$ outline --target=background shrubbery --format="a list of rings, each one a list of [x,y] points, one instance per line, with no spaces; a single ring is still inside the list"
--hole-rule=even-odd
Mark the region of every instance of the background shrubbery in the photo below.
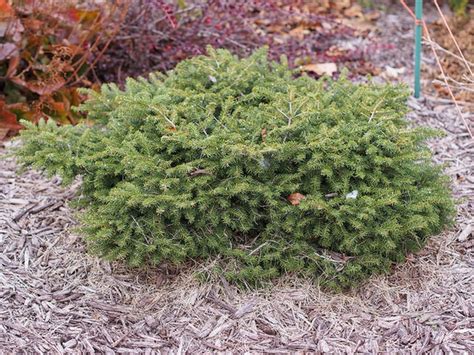
[[[54,0],[42,1],[0,0],[0,90],[0,139],[16,134],[21,127],[18,120],[26,119],[36,123],[41,118],[52,119],[61,124],[77,123],[83,116],[70,109],[85,99],[76,91],[78,87],[96,88],[99,82],[116,82],[122,85],[126,77],[142,75],[158,70],[165,71],[173,68],[180,60],[204,53],[207,45],[226,48],[239,55],[246,55],[263,45],[271,45],[271,57],[276,59],[282,54],[288,54],[292,66],[323,62],[351,64],[355,72],[368,73],[374,68],[365,62],[366,48],[341,48],[337,45],[342,39],[354,37],[355,30],[334,20],[353,2],[326,1],[322,4],[287,0],[277,3],[257,0],[221,1],[193,0],[181,1],[150,0],[98,2],[94,1]]]
[[[84,98],[77,91],[77,87],[98,87],[98,82],[94,67],[118,30],[127,10],[127,6],[119,2],[100,6],[93,3],[80,3],[69,1],[14,1],[10,3],[4,0],[0,0],[0,140],[6,135],[14,135],[21,127],[19,121],[23,118],[36,123],[42,118],[52,119],[61,124],[77,123],[82,117],[70,108],[82,102]]]
[[[207,44],[217,48],[225,48],[238,55],[245,56],[265,45],[270,46],[269,54],[272,59],[278,59],[281,54],[287,55],[291,67],[320,62],[343,63],[348,66],[356,73],[366,73],[373,69],[367,61],[366,53],[378,50],[377,46],[365,45],[341,47],[340,41],[354,39],[358,30],[344,14],[349,12],[350,18],[363,18],[362,9],[356,11],[350,10],[357,1],[306,1],[284,0],[280,1],[244,0],[227,1],[219,0],[154,1],[139,0],[132,3],[122,26],[120,33],[112,43],[99,65],[105,81],[123,82],[126,77],[140,75],[154,71],[165,71],[174,68],[181,60],[205,53]],[[379,46],[382,51],[386,46]]]
[[[285,64],[268,63],[265,51],[240,60],[223,50],[210,50],[209,54],[184,61],[166,75],[154,74],[149,79],[129,80],[123,92],[114,85],[103,86],[100,94],[89,90],[91,99],[81,107],[96,124],[94,129],[83,125],[59,127],[50,122],[37,127],[31,124],[21,133],[24,143],[17,153],[24,164],[46,169],[51,174],[59,173],[68,181],[79,175],[83,175],[82,196],[84,233],[92,250],[109,259],[125,260],[132,265],[167,262],[178,265],[192,259],[221,258],[216,268],[230,280],[255,283],[289,272],[317,277],[324,284],[336,288],[347,287],[373,273],[385,272],[393,264],[423,246],[429,236],[438,232],[452,220],[453,206],[446,180],[430,160],[431,154],[423,142],[434,133],[421,128],[410,129],[405,121],[407,90],[400,86],[354,85],[344,79],[317,81],[306,76],[295,79]]]
[[[229,49],[233,53],[243,56],[264,45],[268,45],[270,58],[277,59],[283,54],[287,55],[290,67],[304,66],[311,75],[319,76],[324,73],[334,74],[343,67],[349,68],[352,76],[379,74],[381,69],[374,66],[370,57],[394,48],[390,43],[375,43],[368,35],[372,22],[380,16],[375,3],[368,1],[310,1],[288,0],[281,1],[241,0],[235,1],[213,0],[147,0],[125,1],[54,0],[42,1],[20,0],[0,0],[0,139],[17,133],[21,126],[18,121],[24,118],[36,123],[40,118],[53,119],[60,124],[75,123],[83,117],[70,108],[84,101],[76,89],[80,87],[96,87],[99,82],[116,82],[122,84],[127,77],[143,75],[156,70],[163,71],[170,70],[181,60],[204,53],[207,45]],[[467,0],[449,0],[456,12],[461,13],[466,10]],[[359,4],[371,5],[372,10],[362,8]],[[366,38],[362,42],[358,39],[361,35]]]

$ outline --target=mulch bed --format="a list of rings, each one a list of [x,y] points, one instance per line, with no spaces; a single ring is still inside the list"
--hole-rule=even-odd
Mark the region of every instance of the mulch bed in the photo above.
[[[281,279],[270,289],[244,292],[222,282],[199,285],[192,273],[207,265],[198,265],[177,276],[168,275],[166,269],[131,270],[118,263],[108,263],[87,254],[81,238],[72,231],[76,223],[68,204],[76,188],[62,189],[59,179],[48,179],[32,169],[21,175],[14,174],[17,167],[13,158],[5,158],[6,150],[1,150],[0,177],[0,349],[7,352],[29,351],[44,352],[143,352],[170,351],[193,352],[226,350],[238,352],[249,351],[284,352],[301,350],[332,352],[424,351],[467,352],[474,347],[474,310],[472,298],[474,291],[474,241],[472,237],[474,222],[474,141],[468,139],[456,123],[452,105],[446,104],[442,112],[431,111],[432,103],[411,102],[413,120],[426,125],[445,128],[447,136],[431,143],[437,161],[448,163],[447,173],[452,177],[454,193],[462,199],[455,229],[433,239],[420,254],[412,256],[389,276],[375,277],[359,288],[347,294],[335,295],[323,292],[308,280]]]
[[[356,289],[344,294],[333,294],[321,291],[314,282],[288,277],[280,279],[270,288],[262,290],[240,290],[221,281],[199,284],[193,275],[196,271],[210,265],[195,265],[177,275],[165,268],[132,270],[119,263],[109,263],[86,253],[84,242],[74,231],[76,222],[69,204],[80,182],[70,188],[61,187],[59,178],[49,179],[33,169],[17,176],[15,159],[6,156],[14,142],[0,150],[0,350],[7,353],[155,353],[159,352],[196,353],[217,351],[283,353],[301,351],[340,352],[405,352],[468,353],[474,349],[474,248],[474,141],[469,138],[452,105],[448,100],[429,98],[419,101],[411,100],[409,119],[415,124],[441,128],[447,136],[430,142],[436,161],[447,164],[446,172],[452,179],[453,193],[460,199],[456,226],[442,235],[432,238],[427,247],[394,269],[390,275],[374,277]],[[472,106],[465,105],[464,112],[472,112]]]

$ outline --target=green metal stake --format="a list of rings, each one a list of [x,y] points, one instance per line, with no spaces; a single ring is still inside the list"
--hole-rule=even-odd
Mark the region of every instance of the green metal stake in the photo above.
[[[414,97],[419,99],[421,90],[421,67],[422,45],[421,43],[422,39],[422,34],[423,26],[422,28],[423,6],[423,0],[416,0],[415,11],[417,22],[415,30],[415,80]]]

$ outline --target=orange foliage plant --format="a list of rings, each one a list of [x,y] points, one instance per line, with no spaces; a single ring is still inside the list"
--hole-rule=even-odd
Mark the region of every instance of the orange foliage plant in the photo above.
[[[16,134],[21,127],[18,120],[26,119],[35,123],[42,118],[55,120],[59,124],[76,124],[82,116],[70,108],[79,104],[84,99],[77,91],[78,87],[94,88],[97,84],[94,71],[94,66],[118,30],[127,10],[126,3],[117,2],[107,5],[83,2],[68,2],[56,0],[44,1],[27,0],[17,1],[0,0],[0,139]]]

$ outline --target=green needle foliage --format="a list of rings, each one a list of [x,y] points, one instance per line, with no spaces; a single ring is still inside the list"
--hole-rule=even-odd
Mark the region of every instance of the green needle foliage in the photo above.
[[[334,288],[346,288],[374,273],[386,272],[394,262],[402,262],[408,253],[420,250],[429,236],[439,232],[452,221],[454,207],[447,180],[431,161],[431,155],[424,142],[435,133],[423,128],[410,129],[405,121],[407,88],[393,85],[353,84],[346,80],[315,80],[306,76],[294,77],[283,58],[281,64],[267,61],[265,49],[241,60],[224,50],[209,49],[208,55],[185,60],[167,74],[154,74],[148,79],[129,79],[124,92],[112,84],[103,86],[100,94],[89,90],[90,99],[81,107],[96,124],[59,127],[52,121],[35,126],[26,122],[27,129],[22,131],[23,144],[17,152],[21,162],[60,175],[69,183],[77,175],[82,175],[83,230],[91,250],[110,260],[124,260],[134,266],[166,262],[178,265],[193,259],[219,258],[216,269],[229,280],[257,284],[288,272],[317,278],[324,285]]]
[[[449,0],[449,3],[451,7],[457,15],[462,15],[466,14],[466,10],[469,3],[469,0]]]

